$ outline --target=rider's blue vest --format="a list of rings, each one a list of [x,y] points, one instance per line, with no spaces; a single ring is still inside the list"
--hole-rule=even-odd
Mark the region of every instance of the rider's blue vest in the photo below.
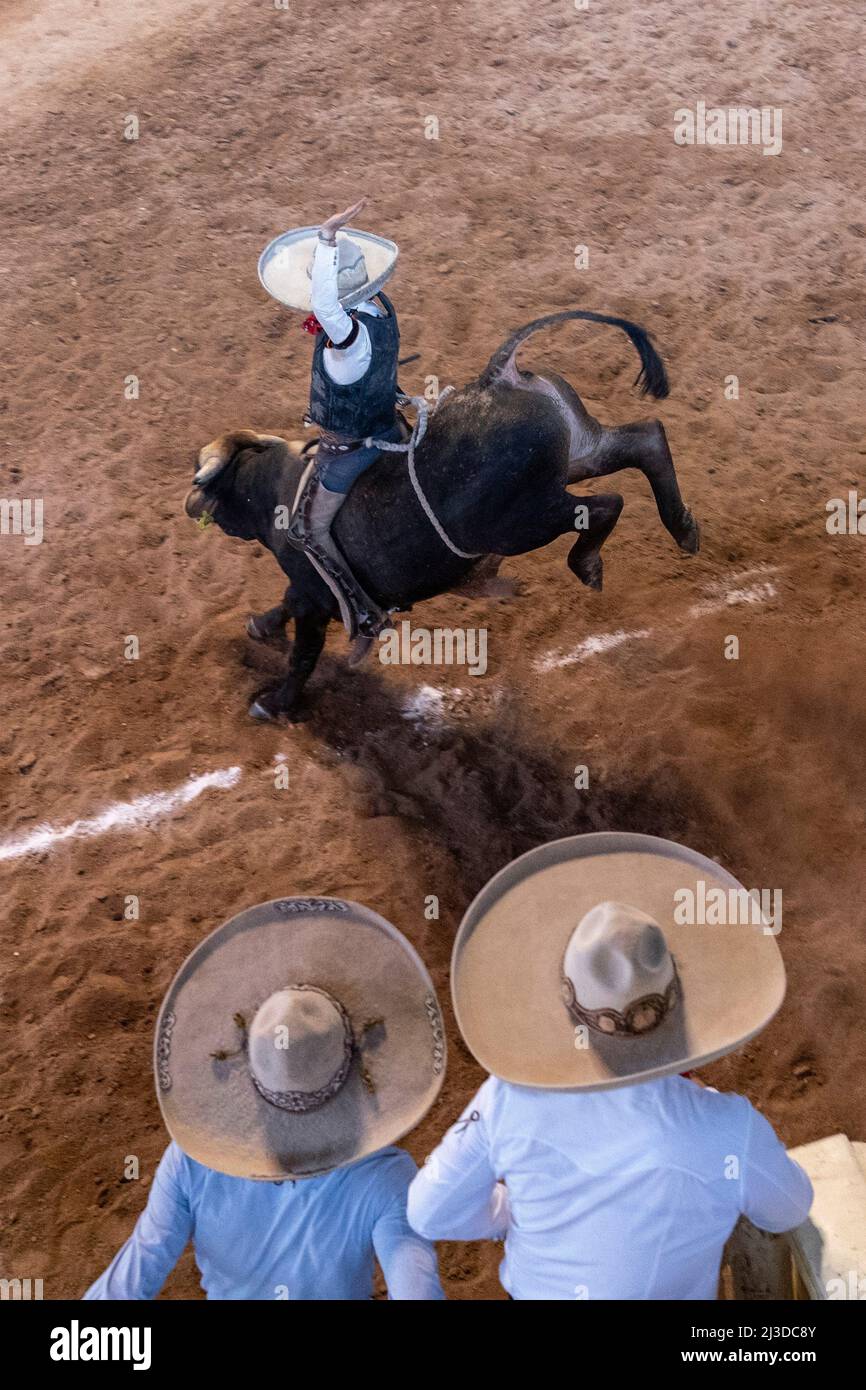
[[[390,301],[380,292],[378,298],[386,313],[382,317],[358,312],[355,316],[367,329],[371,345],[371,359],[367,372],[358,380],[345,386],[335,382],[326,373],[323,354],[329,341],[324,331],[317,333],[313,358],[310,401],[308,418],[326,430],[354,442],[394,426],[396,415],[397,374],[399,350],[399,331],[396,313]]]

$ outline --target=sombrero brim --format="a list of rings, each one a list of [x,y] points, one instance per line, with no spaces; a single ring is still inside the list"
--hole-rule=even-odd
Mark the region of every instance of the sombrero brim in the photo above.
[[[672,842],[651,836],[602,832],[559,840],[524,854],[496,875],[469,906],[456,937],[452,962],[452,991],[457,1021],[469,1049],[487,1071],[514,1084],[553,1089],[607,1089],[689,1069],[721,1057],[755,1036],[781,1007],[785,988],[784,967],[775,938],[761,925],[681,925],[674,920],[677,890],[696,888],[700,879],[710,889],[742,889],[742,885],[715,862]],[[561,997],[562,960],[571,933],[588,910],[604,900],[622,901],[647,913],[661,926],[678,967],[684,1002],[657,1028],[641,1037],[607,1037],[590,1031],[590,1046],[576,1046],[575,1028]]]
[[[307,312],[311,310],[309,266],[314,254],[319,227],[303,227],[283,233],[268,244],[259,258],[258,273],[262,285],[271,296],[286,306]],[[390,278],[394,271],[399,254],[397,245],[388,239],[347,227],[338,237],[347,236],[361,247],[364,254],[368,277],[366,283],[339,299],[344,308],[349,309],[374,296]]]
[[[408,941],[391,924],[358,903],[332,898],[290,898],[259,904],[231,918],[202,941],[181,966],[162,1004],[155,1035],[156,1091],[167,1128],[184,1152],[207,1167],[233,1176],[271,1180],[314,1176],[354,1161],[399,1139],[423,1118],[441,1088],[446,1062],[441,1012],[427,969]],[[320,1108],[306,1113],[291,1113],[269,1104],[253,1086],[245,1054],[218,1061],[211,1054],[238,1049],[240,1034],[232,1019],[239,1013],[249,1022],[262,1002],[277,989],[300,982],[317,984],[343,1003],[359,1036],[366,1021],[381,1018],[384,1022],[369,1033],[362,1059],[375,1090],[367,1089],[357,1057],[340,1092]]]

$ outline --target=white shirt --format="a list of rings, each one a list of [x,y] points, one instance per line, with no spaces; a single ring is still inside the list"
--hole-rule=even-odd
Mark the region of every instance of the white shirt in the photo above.
[[[336,343],[344,341],[351,333],[354,321],[340,303],[338,293],[338,247],[330,246],[317,237],[311,276],[311,302],[314,315],[331,340]],[[359,380],[369,368],[372,352],[369,334],[365,325],[359,321],[357,335],[353,343],[345,349],[324,348],[324,366],[329,376],[338,384],[347,385]],[[383,313],[372,301],[364,301],[356,307],[358,311],[378,317]]]
[[[155,1298],[190,1238],[208,1300],[364,1300],[372,1297],[374,1254],[381,1266],[391,1299],[403,1300],[443,1300],[434,1248],[411,1231],[406,1218],[406,1191],[417,1168],[407,1152],[392,1146],[323,1176],[296,1181],[270,1182],[232,1177],[207,1168],[190,1158],[172,1141],[160,1161],[144,1209],[129,1239],[84,1296],[87,1300],[143,1300]]]
[[[770,1126],[744,1096],[721,1093],[675,1076],[608,1091],[568,1092],[522,1088],[489,1077],[410,1185],[408,1207],[410,1225],[429,1239],[505,1239],[505,1257],[500,1268],[501,1284],[516,1299],[557,1300],[580,1299],[715,1299],[723,1247],[741,1212],[762,1229],[779,1233],[804,1222],[813,1194],[808,1176],[788,1156]]]

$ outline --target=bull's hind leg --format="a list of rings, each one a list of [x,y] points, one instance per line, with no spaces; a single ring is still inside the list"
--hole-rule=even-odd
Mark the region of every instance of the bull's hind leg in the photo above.
[[[643,472],[651,486],[662,522],[681,548],[692,555],[699,549],[699,530],[697,522],[683,502],[673,462],[663,427],[659,421],[646,421],[617,427],[603,428],[590,451],[569,463],[568,483],[606,476],[626,468],[636,468]]]
[[[624,504],[623,498],[618,493],[568,498],[574,514],[572,524],[580,535],[569,553],[568,564],[573,573],[588,587],[600,591],[603,585],[603,564],[600,552],[602,546],[616,525]]]
[[[559,486],[532,491],[522,490],[513,496],[508,507],[497,515],[495,527],[478,540],[493,554],[502,555],[524,554],[543,547],[564,534],[577,534],[577,539],[569,554],[569,567],[588,587],[602,589],[602,565],[600,550],[616,524],[624,504],[622,496],[615,494],[600,494],[575,497]]]

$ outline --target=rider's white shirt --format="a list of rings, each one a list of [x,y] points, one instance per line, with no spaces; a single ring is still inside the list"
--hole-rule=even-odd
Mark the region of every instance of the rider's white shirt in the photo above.
[[[352,330],[353,319],[339,303],[337,273],[337,248],[317,239],[311,277],[311,298],[313,314],[333,342],[342,342]],[[368,369],[371,359],[371,346],[369,334],[364,324],[359,322],[359,330],[354,342],[345,350],[326,348],[324,352],[324,367],[331,379],[341,385],[348,385],[360,379]],[[369,300],[356,306],[361,312],[381,317],[382,310]]]

